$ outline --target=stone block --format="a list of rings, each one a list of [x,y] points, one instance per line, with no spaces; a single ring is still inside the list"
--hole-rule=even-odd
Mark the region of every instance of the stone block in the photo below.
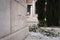
[[[5,35],[9,34],[10,32],[10,7],[9,3],[10,5],[10,0],[0,0],[0,38],[4,36]]]

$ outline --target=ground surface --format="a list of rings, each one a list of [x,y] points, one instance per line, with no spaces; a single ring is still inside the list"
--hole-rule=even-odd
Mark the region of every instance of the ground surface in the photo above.
[[[49,37],[45,35],[41,34],[43,33],[37,32],[29,32],[29,34],[26,38],[25,40],[60,40],[60,36],[58,37]],[[58,28],[54,28],[59,31],[60,31],[60,29]],[[47,29],[49,29],[48,27]],[[46,29],[46,28],[45,27],[45,29]]]
[[[60,37],[49,37],[45,36],[40,33],[38,33],[30,32],[26,39],[24,40],[60,40]]]

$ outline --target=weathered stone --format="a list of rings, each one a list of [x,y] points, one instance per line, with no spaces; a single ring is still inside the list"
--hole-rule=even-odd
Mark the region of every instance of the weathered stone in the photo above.
[[[0,0],[0,38],[4,36],[5,35],[9,34],[10,32],[10,0]]]

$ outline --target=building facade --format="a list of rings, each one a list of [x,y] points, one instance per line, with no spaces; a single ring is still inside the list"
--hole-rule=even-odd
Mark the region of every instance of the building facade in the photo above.
[[[33,19],[33,15],[35,15],[35,3],[34,5],[35,1],[36,0],[0,0],[0,40],[24,40],[25,38],[28,34],[29,28],[27,27],[29,27],[27,23],[27,18],[28,20],[27,16],[27,12],[28,14],[27,9],[27,5],[31,5],[30,12],[31,12],[29,16],[31,17],[28,18],[31,18],[32,16],[32,21]]]
[[[27,5],[26,0],[0,0],[0,40],[23,40],[28,33],[28,27],[26,25],[26,19],[27,9]]]

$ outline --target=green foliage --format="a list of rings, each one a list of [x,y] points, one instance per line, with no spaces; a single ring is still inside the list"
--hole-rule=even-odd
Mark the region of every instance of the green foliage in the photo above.
[[[47,20],[47,26],[53,26],[51,25],[55,26],[59,26],[60,14],[60,0],[37,0],[37,10],[38,16],[38,20],[41,20],[45,18],[46,16]],[[45,1],[47,1],[46,10],[46,14],[44,9],[44,7],[45,9]],[[41,24],[43,26],[44,23],[41,23],[39,21],[39,26]]]
[[[38,24],[38,27],[42,27],[45,26],[46,22],[45,20],[40,20]]]
[[[47,8],[46,6],[47,10],[47,14],[46,12],[47,20],[48,27],[49,26],[53,26],[51,25],[58,26],[59,26],[59,0],[47,0]]]
[[[41,20],[45,18],[45,10],[44,12],[45,4],[45,0],[37,0],[37,10],[38,16],[38,20]]]

